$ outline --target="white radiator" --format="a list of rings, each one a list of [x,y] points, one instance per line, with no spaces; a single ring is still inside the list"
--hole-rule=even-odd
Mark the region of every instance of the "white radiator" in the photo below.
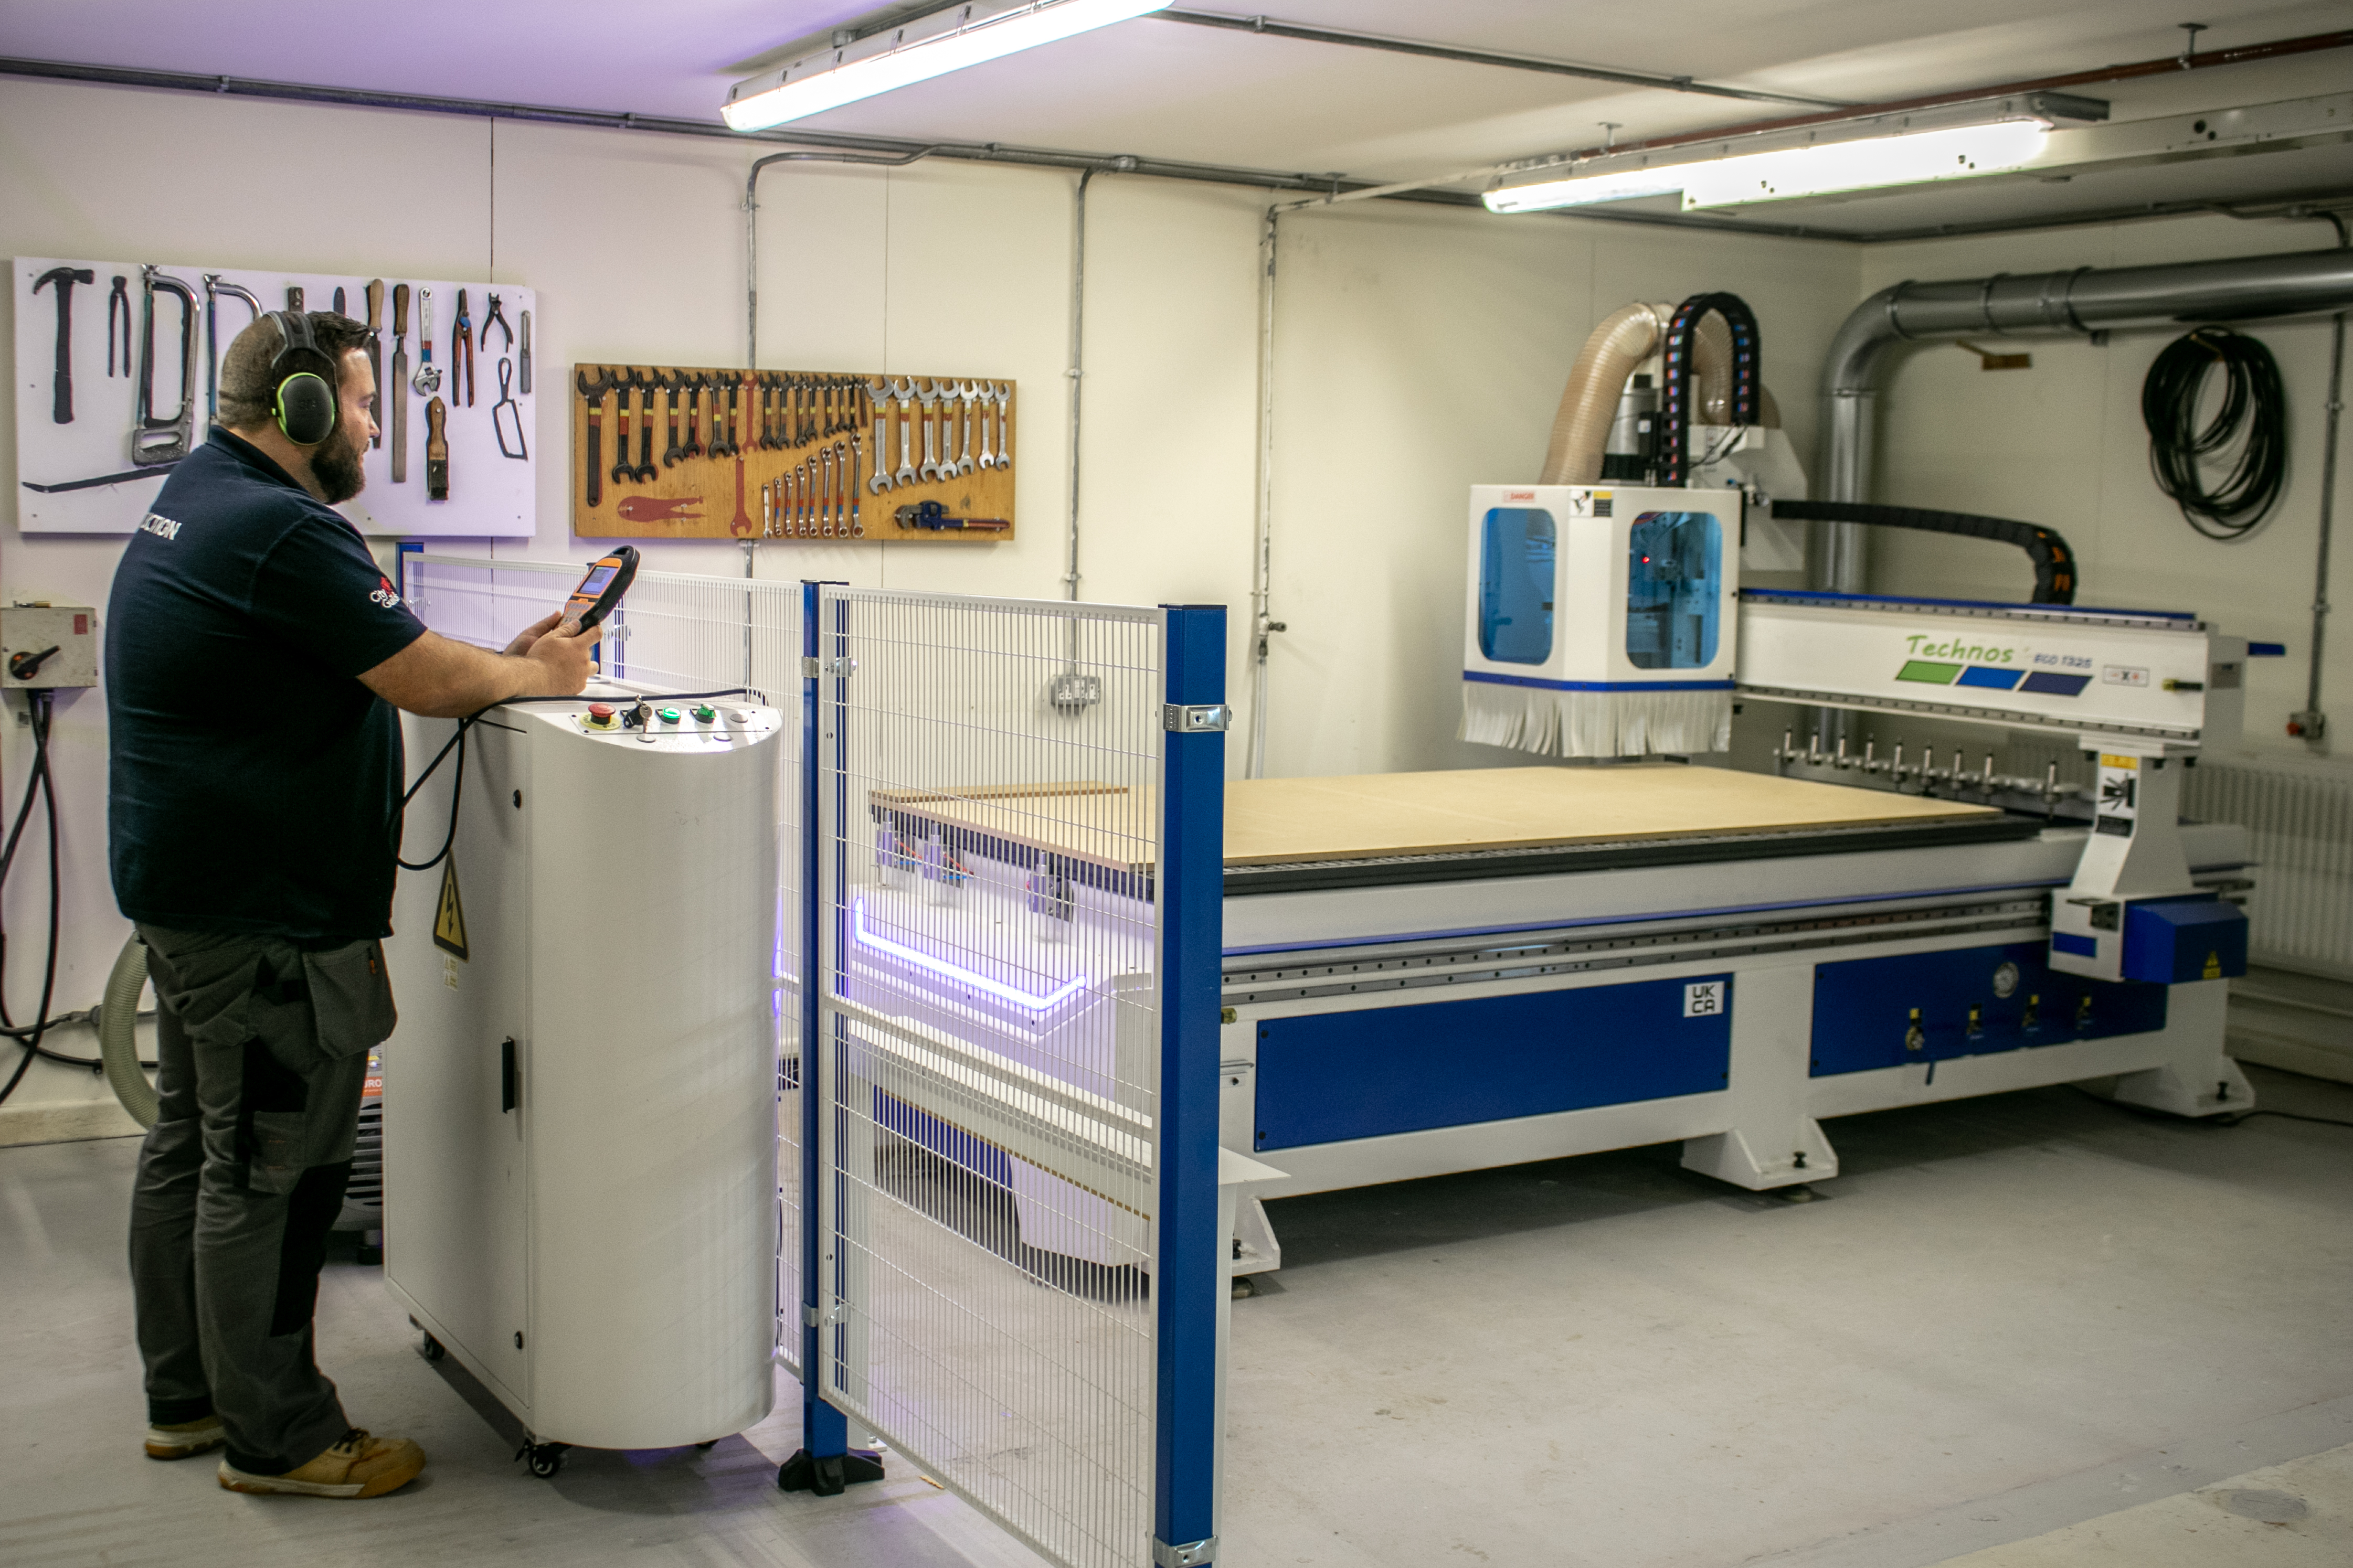
[[[2256,887],[2249,901],[2251,957],[2256,963],[2353,980],[2353,770],[2213,759],[2200,762],[2185,779],[2182,810],[2190,818],[2242,824],[2251,834]]]

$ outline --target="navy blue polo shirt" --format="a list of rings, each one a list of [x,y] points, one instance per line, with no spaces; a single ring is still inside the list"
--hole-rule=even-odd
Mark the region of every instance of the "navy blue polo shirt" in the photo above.
[[[105,628],[110,739],[110,858],[117,903],[130,919],[174,930],[275,935],[303,942],[344,942],[387,935],[396,868],[388,826],[397,804],[404,759],[396,711],[354,678],[405,648],[426,630],[383,574],[355,529],[252,445],[216,426],[208,441],[175,466],[117,566]]]

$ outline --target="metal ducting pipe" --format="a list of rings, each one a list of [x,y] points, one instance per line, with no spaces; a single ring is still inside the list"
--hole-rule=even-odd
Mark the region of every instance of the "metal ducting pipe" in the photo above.
[[[2253,258],[2120,268],[2091,268],[1892,286],[1872,296],[1849,315],[1833,339],[1824,372],[1825,422],[1820,499],[1835,501],[1868,501],[1876,412],[1876,376],[1886,348],[1900,341],[2032,333],[2085,333],[2106,329],[2235,321],[2332,312],[2353,306],[2353,250],[2332,249]],[[1852,593],[1866,589],[1866,527],[1855,523],[1823,523],[1812,577],[1817,587]]]

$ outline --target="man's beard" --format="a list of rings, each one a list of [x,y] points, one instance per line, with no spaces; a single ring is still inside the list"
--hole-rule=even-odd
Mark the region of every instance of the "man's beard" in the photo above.
[[[337,504],[353,498],[363,490],[365,481],[361,447],[350,439],[342,427],[311,453],[311,470],[329,504]]]

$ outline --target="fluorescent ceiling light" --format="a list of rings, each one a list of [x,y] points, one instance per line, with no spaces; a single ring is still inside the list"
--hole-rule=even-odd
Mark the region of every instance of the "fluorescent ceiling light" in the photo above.
[[[956,5],[743,82],[732,89],[722,117],[736,132],[764,129],[1165,8],[1170,0],[1017,0],[1013,4],[982,3]]]
[[[2041,119],[2011,118],[1989,122],[1810,144],[1647,166],[1621,167],[1488,191],[1482,199],[1492,212],[1513,213],[1586,205],[1681,192],[1683,210],[1707,209],[2010,173],[2035,160],[2050,130]]]

